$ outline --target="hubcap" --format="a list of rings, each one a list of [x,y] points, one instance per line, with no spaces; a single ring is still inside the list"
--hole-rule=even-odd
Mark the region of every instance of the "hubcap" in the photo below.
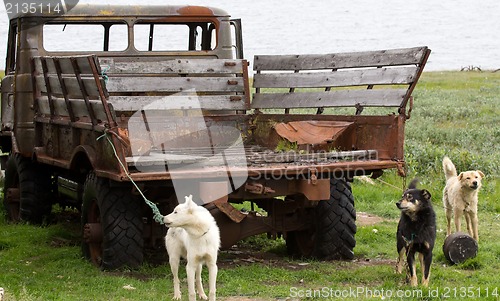
[[[8,215],[14,223],[15,222],[19,222],[20,220],[20,189],[18,188],[8,188],[5,194],[6,208],[8,211]]]
[[[98,206],[96,200],[92,200],[87,216],[87,222],[83,228],[83,237],[84,241],[88,246],[90,258],[93,263],[97,266],[100,266],[102,262],[102,248],[103,234],[102,227],[100,221],[100,211]]]

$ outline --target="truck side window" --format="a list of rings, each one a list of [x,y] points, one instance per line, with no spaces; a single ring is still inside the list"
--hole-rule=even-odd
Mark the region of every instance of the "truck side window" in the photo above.
[[[73,23],[57,24],[48,23],[44,25],[43,32],[43,41],[44,49],[48,51],[122,51],[126,49],[128,45],[128,30],[126,24],[77,24]],[[63,43],[60,41],[66,41]]]
[[[5,74],[11,73],[15,71],[16,67],[17,46],[18,42],[17,24],[13,22],[12,23],[9,30],[8,41],[8,47],[6,61],[6,67]]]
[[[186,24],[182,23],[147,23],[136,23],[134,26],[134,45],[137,50],[142,51],[192,51],[213,50],[216,46],[216,30],[213,30],[214,26],[212,23],[190,23]]]

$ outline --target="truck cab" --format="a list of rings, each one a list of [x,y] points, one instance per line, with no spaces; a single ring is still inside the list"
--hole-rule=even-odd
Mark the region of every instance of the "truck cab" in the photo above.
[[[33,89],[31,79],[32,66],[28,62],[35,56],[62,56],[93,54],[97,55],[103,64],[122,60],[153,61],[159,58],[207,58],[220,59],[243,58],[243,49],[241,23],[239,19],[231,19],[228,13],[221,9],[197,6],[130,6],[79,4],[64,14],[56,16],[51,12],[18,15],[15,19],[10,20],[5,73],[1,86],[2,104],[0,146],[4,153],[8,153],[13,147],[28,158],[34,146],[33,101]]]

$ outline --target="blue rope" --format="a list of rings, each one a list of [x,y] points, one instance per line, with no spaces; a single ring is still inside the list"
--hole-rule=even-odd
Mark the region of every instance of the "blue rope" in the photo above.
[[[113,150],[115,156],[126,175],[143,198],[146,203],[151,209],[153,213],[153,218],[156,222],[160,224],[164,224],[164,220],[163,222],[164,217],[160,212],[157,206],[152,202],[146,198],[146,197],[135,182],[127,171],[124,165],[121,160],[120,160],[115,147],[114,146],[108,135],[107,131],[104,131],[106,132],[95,140],[99,140],[105,136],[107,140],[111,146]]]
[[[102,71],[101,69],[101,75],[104,80],[105,84],[107,84],[109,78],[107,74],[105,73],[111,68],[110,66],[106,66]]]

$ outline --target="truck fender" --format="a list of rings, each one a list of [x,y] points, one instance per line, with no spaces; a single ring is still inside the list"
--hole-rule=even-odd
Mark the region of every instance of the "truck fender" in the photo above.
[[[93,170],[97,167],[96,160],[97,156],[94,147],[87,145],[78,145],[74,150],[71,156],[70,163],[70,170],[81,170],[82,168],[88,170]]]

